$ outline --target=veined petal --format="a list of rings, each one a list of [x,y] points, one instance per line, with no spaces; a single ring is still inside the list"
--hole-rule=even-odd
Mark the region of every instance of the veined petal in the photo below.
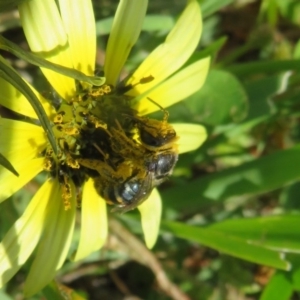
[[[52,62],[68,67],[72,68],[72,58],[70,54],[67,37],[55,0],[31,0],[22,2],[19,6],[19,11],[23,29],[30,47],[33,52],[37,52],[44,58]],[[41,69],[45,76],[53,87],[63,98],[67,99],[71,97],[75,90],[75,85],[74,80],[70,78],[47,69],[41,68]]]
[[[43,229],[43,223],[49,198],[44,196],[48,196],[51,189],[48,181],[37,192],[27,207],[24,213],[16,222],[8,232],[0,245],[0,286],[2,287],[19,269],[26,261],[35,248],[41,236]]]
[[[6,199],[22,187],[43,169],[43,164],[44,160],[42,159],[32,160],[35,158],[39,157],[40,153],[45,149],[47,142],[43,129],[39,126],[24,122],[1,118],[0,119],[0,153],[6,157],[14,167],[20,175],[19,178],[6,169],[0,166],[0,180],[1,184],[0,197],[0,202]]]
[[[67,101],[71,99],[74,94],[76,89],[75,87],[75,83],[74,79],[65,76],[58,73],[45,68],[41,68],[41,70],[51,85],[60,96]],[[54,51],[47,53],[43,53],[43,58],[44,58],[56,64],[72,68],[72,64],[71,59],[69,48],[65,46],[65,47],[57,49]]]
[[[171,77],[152,90],[147,93],[147,91],[144,97],[136,103],[135,108],[139,111],[141,115],[148,114],[158,110],[160,108],[152,102],[147,99],[148,97],[158,103],[164,108],[166,108],[186,98],[194,93],[202,87],[206,79],[208,73],[210,61],[210,57],[207,57],[196,62],[188,66]]]
[[[157,190],[158,189],[154,189],[148,199],[138,206],[138,208],[141,214],[141,222],[147,247],[150,249],[154,246],[158,236],[160,225],[162,210],[162,205],[160,196]]]
[[[0,77],[0,91],[1,89],[0,98],[0,104],[7,108],[8,108],[20,114],[33,118],[37,119],[38,118],[34,110],[29,102],[25,96],[9,83]],[[28,83],[27,83],[39,100],[48,116],[54,115],[54,110],[50,104]]]
[[[47,140],[44,132],[42,127],[24,122],[20,121],[10,120],[11,119],[0,118],[0,152],[9,160],[13,163],[19,163],[17,162],[27,161],[38,156],[40,152],[44,150],[47,144]]]
[[[0,198],[0,202],[5,200],[12,195],[21,188],[43,170],[43,166],[44,160],[43,158],[35,159],[19,163],[20,164],[13,165],[19,174],[19,177],[13,174],[4,167],[0,166],[0,179],[1,185]],[[26,153],[23,154],[26,156]]]
[[[60,186],[58,181],[49,180],[47,184],[51,186],[47,189],[48,193],[44,195],[44,199],[48,199],[47,213],[43,221],[44,231],[39,243],[35,258],[30,269],[29,274],[25,282],[24,293],[27,297],[34,294],[41,289],[55,277],[55,272],[66,258],[70,245],[74,227],[75,217],[75,208],[76,204],[75,200],[74,185],[72,189],[71,207],[68,211],[64,209],[64,204],[62,199]]]
[[[115,84],[120,74],[120,72],[129,54],[132,47],[135,43],[140,33],[148,4],[148,0],[131,1],[125,0],[121,0],[117,9],[113,23],[111,33],[109,37],[106,53],[104,69],[107,84]]]
[[[68,39],[74,68],[88,75],[94,75],[94,69],[96,58],[96,32],[94,14],[91,0],[59,0],[60,10],[64,27],[68,35]]]
[[[33,0],[29,1],[26,1],[20,4],[19,7],[20,15],[22,23],[27,39],[33,52],[46,52],[51,51],[58,46],[64,46],[67,42],[67,36],[65,31],[56,5],[54,0],[45,0],[41,1],[37,0]]]
[[[76,261],[81,259],[87,256],[93,252],[100,249],[104,244],[106,240],[108,231],[107,212],[106,203],[97,193],[95,189],[93,180],[89,179],[84,185],[83,190],[82,203],[81,218],[81,229],[79,245],[74,260]]]
[[[192,54],[199,42],[202,30],[202,21],[200,7],[196,0],[190,0],[182,14],[172,30],[167,37],[164,43],[160,45],[152,52],[150,54],[129,79],[127,84],[136,84],[143,78],[151,76],[155,78],[147,84],[139,84],[127,93],[132,96],[136,96],[143,93],[154,86],[158,84],[180,68]]]
[[[179,153],[183,153],[195,150],[196,149],[201,146],[206,139],[207,137],[207,133],[205,127],[200,125],[194,124],[180,124],[176,123],[178,124],[171,124],[175,130],[177,135],[178,136],[179,136],[178,144],[179,148],[178,147]]]

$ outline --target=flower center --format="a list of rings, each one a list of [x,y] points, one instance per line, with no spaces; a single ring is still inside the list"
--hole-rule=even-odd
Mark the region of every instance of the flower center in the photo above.
[[[53,120],[53,130],[56,137],[59,150],[59,155],[55,156],[49,145],[45,152],[44,169],[50,172],[51,176],[58,179],[62,187],[62,196],[66,209],[70,209],[70,199],[72,195],[71,181],[75,184],[78,203],[80,203],[81,188],[88,178],[94,178],[96,192],[110,204],[118,204],[120,211],[126,211],[134,208],[146,199],[154,187],[162,182],[172,171],[177,160],[176,133],[173,128],[167,121],[167,113],[162,121],[141,117],[131,106],[131,98],[124,94],[126,88],[120,89],[107,85],[85,89],[78,85],[78,90],[70,102],[61,104]]]

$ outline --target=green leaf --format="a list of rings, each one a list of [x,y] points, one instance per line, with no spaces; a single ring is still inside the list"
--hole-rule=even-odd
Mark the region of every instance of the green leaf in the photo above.
[[[200,51],[197,51],[191,55],[191,56],[185,64],[180,68],[182,69],[191,64],[203,58],[210,56],[212,61],[214,60],[214,57],[216,57],[218,53],[227,41],[227,37],[221,37],[213,42],[204,49]]]
[[[144,20],[142,28],[143,31],[151,32],[156,31],[170,31],[173,27],[175,23],[174,19],[172,17],[165,15],[167,16],[159,15],[147,15]],[[114,17],[109,17],[100,20],[96,22],[96,28],[97,36],[102,35],[107,35],[110,33]]]
[[[65,67],[48,61],[33,53],[23,50],[22,48],[6,39],[0,35],[0,49],[10,52],[19,58],[24,60],[36,66],[46,68],[77,80],[86,82],[92,85],[99,86],[103,85],[105,81],[105,77],[88,76],[77,70]]]
[[[269,76],[250,81],[245,84],[245,88],[248,94],[250,104],[249,109],[249,113],[247,118],[256,118],[262,116],[270,115],[272,108],[274,111],[274,107],[271,106],[271,98],[278,93],[283,91],[283,87],[286,86],[286,77],[284,72],[284,74]]]
[[[18,172],[15,169],[11,163],[0,153],[0,165],[1,165],[17,176],[19,176]]]
[[[53,281],[45,287],[42,291],[43,296],[44,295],[46,299],[61,300],[69,299],[68,297],[66,298],[61,294],[57,285],[55,281]]]
[[[276,272],[276,273],[271,279],[261,295],[260,300],[273,300],[277,299],[284,300],[290,300],[293,292],[293,288],[292,284],[286,274],[282,272]]]
[[[221,1],[217,0],[207,0],[203,1],[199,1],[201,5],[201,8],[203,17],[207,17],[210,15],[211,15],[222,8],[234,2],[236,0],[225,0]]]
[[[44,109],[39,100],[24,80],[20,77],[16,71],[12,69],[2,57],[0,57],[0,77],[7,81],[11,84],[25,96],[28,100],[32,106],[36,113],[42,126],[56,155],[57,153],[57,149],[56,140],[46,113],[45,113]]]
[[[184,224],[176,222],[164,221],[162,223],[162,228],[169,231],[181,238],[191,240],[207,246],[224,253],[256,263],[284,270],[290,270],[290,263],[284,259],[280,253],[264,248],[258,245],[254,245],[249,243],[244,239],[227,234],[208,228],[203,228]]]
[[[17,7],[19,4],[27,0],[1,0],[0,3],[0,12],[7,10],[10,10]]]
[[[0,292],[0,299],[3,300],[13,300],[13,298],[6,293],[1,289]]]
[[[112,24],[114,19],[113,17],[111,17],[102,19],[101,20],[96,22],[96,32],[97,36],[102,35],[108,35],[110,33]]]
[[[279,204],[281,208],[282,206],[284,210],[291,211],[295,210],[300,211],[300,203],[299,198],[300,182],[298,181],[294,183],[283,189],[284,190],[280,193]]]
[[[256,218],[228,220],[211,225],[209,228],[238,238],[242,238],[253,244],[259,245],[265,247],[276,249],[283,252],[293,252],[300,253],[300,215],[287,215],[263,217]]]
[[[295,46],[293,56],[294,58],[299,60],[300,56],[300,40],[298,40]]]
[[[192,120],[198,122],[211,125],[218,125],[226,123],[237,122],[241,121],[246,115],[248,109],[247,96],[243,87],[237,79],[232,75],[230,73],[218,70],[212,70],[209,74],[203,87],[197,92],[184,102],[184,104],[190,112]]]
[[[296,263],[296,267],[293,261],[292,259],[293,270],[292,277],[293,285],[295,290],[300,291],[300,273],[299,260],[298,262],[298,266]],[[297,258],[299,258],[299,255],[297,255]]]
[[[96,22],[96,32],[97,36],[106,35],[108,35],[110,33],[114,17],[109,17],[100,20]]]
[[[290,71],[299,71],[300,67],[299,60],[279,60],[275,61],[268,61],[252,62],[240,64],[232,65],[226,68],[226,70],[231,72],[235,74],[238,78],[242,77],[260,74],[269,74],[277,72]]]
[[[276,152],[267,156],[259,158],[253,161],[245,163],[242,165],[196,179],[191,182],[184,183],[184,186],[177,185],[176,187],[162,191],[162,196],[164,200],[164,204],[181,209],[183,208],[192,210],[196,209],[213,201],[224,201],[231,197],[245,195],[253,195],[267,192],[299,180],[300,176],[300,168],[296,167],[300,165],[300,144],[289,149]],[[187,189],[189,191],[188,198],[186,194]]]
[[[156,31],[169,31],[174,27],[175,23],[174,19],[172,17],[165,15],[146,15],[146,16],[143,23],[142,30],[145,31],[149,32]]]
[[[298,0],[287,0],[283,1],[277,0],[277,4],[280,11],[283,16],[287,18],[290,22],[292,22],[297,25],[300,25],[300,21],[299,17],[300,11],[300,4]]]

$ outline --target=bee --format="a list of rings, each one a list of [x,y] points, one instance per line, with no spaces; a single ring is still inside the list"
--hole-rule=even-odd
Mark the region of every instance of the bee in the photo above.
[[[178,159],[178,154],[173,152],[164,152],[155,156],[153,155],[149,157],[145,160],[145,163],[147,170],[153,174],[153,186],[156,187],[167,179],[169,175],[171,175]]]
[[[144,178],[139,178],[140,174],[133,175],[133,176],[128,178],[123,181],[118,183],[117,185],[113,184],[109,184],[103,187],[103,183],[99,181],[102,179],[98,178],[95,183],[96,191],[97,189],[98,185],[100,189],[98,191],[104,199],[108,199],[118,206],[111,210],[114,212],[120,212],[124,213],[135,208],[146,200],[147,200],[151,193],[153,189],[152,180],[152,175],[148,172]]]
[[[178,157],[178,147],[176,143],[178,139],[175,131],[172,126],[166,123],[162,122],[158,123],[160,121],[154,120],[147,120],[147,122],[141,123],[139,125],[140,139],[143,146],[148,150],[153,153],[152,158],[149,163],[149,168],[154,162],[155,166],[156,174],[158,176],[166,175],[172,171],[177,161]]]
[[[117,169],[115,170],[105,162],[93,159],[78,159],[78,162],[83,166],[98,172],[98,176],[94,177],[94,183],[97,193],[109,204],[117,206],[111,211],[115,211],[124,213],[135,208],[147,199],[153,190],[153,174],[145,169],[143,168],[138,168],[139,164],[132,164],[132,162],[125,161],[119,165]]]
[[[133,139],[129,138],[121,128],[118,129],[112,128],[112,135],[114,139],[112,148],[114,152],[121,154],[124,158],[126,157],[139,162],[146,170],[152,174],[152,186],[155,187],[164,181],[172,172],[178,159],[178,153],[176,141],[178,138],[172,126],[168,124],[167,133],[160,131],[160,127],[155,127],[152,125],[160,125],[157,120],[147,119],[147,123],[140,119],[139,122],[143,122],[139,126],[139,142]],[[153,137],[155,133],[157,137]],[[147,133],[150,131],[151,129],[151,133]]]
[[[178,138],[174,129],[167,121],[168,113],[165,111],[164,119],[161,121],[139,116],[136,114],[125,115],[126,119],[118,121],[116,118],[115,125],[112,122],[107,129],[101,128],[101,132],[105,130],[107,138],[104,145],[94,139],[93,146],[97,148],[101,158],[83,158],[77,159],[78,163],[82,166],[95,171],[96,175],[93,176],[95,188],[98,194],[109,204],[117,206],[112,211],[126,212],[135,208],[147,199],[154,188],[166,180],[173,170],[178,159],[178,148],[176,142]]]
[[[147,167],[148,171],[154,173],[154,185],[156,186],[163,182],[172,172],[178,159],[178,148],[177,143],[178,137],[173,127],[167,122],[169,113],[157,104],[164,112],[164,117],[162,121],[138,116],[127,116],[132,119],[138,130],[139,141],[145,150],[143,154],[145,166]]]

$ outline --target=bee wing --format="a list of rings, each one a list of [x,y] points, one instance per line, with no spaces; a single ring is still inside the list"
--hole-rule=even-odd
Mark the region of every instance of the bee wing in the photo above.
[[[137,193],[131,203],[126,205],[121,205],[112,209],[111,212],[117,212],[124,213],[128,211],[132,210],[135,208],[147,199],[150,195],[154,187],[154,177],[152,172],[148,172],[147,175],[142,182],[142,184],[139,193]]]

